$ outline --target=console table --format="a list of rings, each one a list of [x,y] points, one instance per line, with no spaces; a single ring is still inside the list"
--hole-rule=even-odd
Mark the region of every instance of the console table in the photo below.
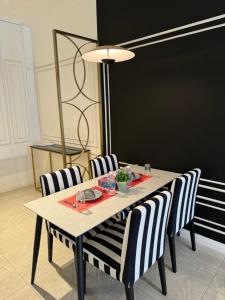
[[[35,159],[34,150],[45,151],[49,153],[49,161],[50,169],[51,173],[53,171],[52,164],[52,153],[62,155],[62,146],[59,144],[46,144],[48,145],[40,144],[35,144],[37,145],[32,145],[30,146],[31,150],[32,164],[33,173],[34,183],[35,190],[40,191],[40,187],[37,183],[37,177],[35,167]],[[84,149],[68,146],[65,147],[65,152],[67,164],[70,168],[73,164],[73,156],[79,155],[83,153],[87,153],[88,167],[88,172],[90,176],[90,172],[89,167],[90,155],[89,157],[90,150],[82,150]]]

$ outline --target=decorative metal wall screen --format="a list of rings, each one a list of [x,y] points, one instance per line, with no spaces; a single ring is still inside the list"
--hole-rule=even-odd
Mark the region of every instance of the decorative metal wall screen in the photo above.
[[[79,158],[88,152],[92,159],[101,154],[102,149],[102,133],[100,137],[100,153],[93,153],[90,149],[90,121],[88,116],[89,112],[94,106],[98,106],[100,119],[96,125],[101,133],[101,99],[96,99],[88,94],[86,86],[87,84],[87,64],[89,64],[82,59],[82,54],[87,51],[95,47],[98,43],[98,41],[59,30],[53,30],[54,53],[55,57],[55,62],[56,78],[60,126],[62,150],[63,156],[63,164],[65,168],[69,164],[66,160],[65,149],[66,138],[65,129],[64,110],[69,108],[76,116],[69,120],[69,121],[74,123],[73,127],[74,127],[78,142],[78,147],[82,149],[81,153],[73,159],[72,163],[81,167],[84,175],[86,172],[90,177],[90,169],[85,166],[84,164],[78,163]],[[73,57],[69,59],[72,60],[72,70],[71,70],[73,78],[74,90],[73,95],[68,97],[63,96],[63,87],[60,64],[63,59],[59,59],[60,53],[59,46],[60,42],[58,38],[60,36],[64,41],[67,41],[73,48]],[[82,101],[79,102],[80,97],[82,97]],[[77,66],[79,63],[79,71]],[[98,68],[97,64],[95,68]]]

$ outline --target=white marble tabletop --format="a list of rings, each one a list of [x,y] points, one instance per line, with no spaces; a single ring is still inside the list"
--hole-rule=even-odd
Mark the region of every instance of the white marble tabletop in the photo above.
[[[86,189],[97,185],[98,178],[90,180],[78,185],[42,198],[28,202],[24,205],[36,214],[40,216],[76,237],[81,235],[98,225],[130,205],[145,197],[171,181],[181,174],[156,169],[152,169],[151,174],[153,177],[129,189],[128,193],[123,193],[119,192],[114,196],[90,208],[87,213],[83,213],[75,211],[57,202],[63,199],[74,195],[80,190]],[[132,170],[142,173],[144,172],[144,167],[136,166],[132,166]]]

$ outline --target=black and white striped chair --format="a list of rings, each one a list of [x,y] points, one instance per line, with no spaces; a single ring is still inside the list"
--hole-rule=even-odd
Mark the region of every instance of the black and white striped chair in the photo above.
[[[118,169],[119,169],[119,165],[117,157],[115,154],[109,154],[111,155],[104,156],[100,156],[92,160],[91,159],[91,163],[92,177],[94,178],[104,175],[110,172],[110,171],[114,171]]]
[[[45,196],[49,195],[68,188],[76,185],[82,183],[82,179],[80,169],[79,167],[73,167],[71,168],[67,168],[49,173],[40,176],[40,179],[42,191],[42,195]]]
[[[110,172],[111,171],[115,171],[119,169],[119,164],[117,156],[115,154],[111,154],[111,155],[104,156],[100,156],[90,161],[91,165],[92,175],[93,178],[104,175]],[[125,220],[126,219],[128,215],[130,210],[142,202],[138,203],[128,207],[116,215],[117,218],[121,220]]]
[[[126,222],[118,221],[108,228],[95,236],[91,238],[84,243],[84,259],[91,264],[124,284],[126,293],[127,300],[134,300],[133,284],[158,260],[158,264],[163,294],[166,295],[167,291],[166,282],[164,262],[164,253],[166,229],[168,219],[168,215],[171,199],[171,193],[166,191],[156,196],[130,211]]]
[[[200,177],[201,173],[201,170],[196,168],[177,178],[172,182],[171,190],[172,194],[172,203],[170,215],[167,232],[168,234],[170,250],[172,266],[173,273],[177,272],[176,258],[175,247],[175,236],[181,232],[179,231],[187,225],[190,227],[190,233],[192,246],[192,250],[195,251],[196,249],[195,237],[194,226],[194,219],[196,196],[197,190]]]
[[[70,167],[72,168],[67,168],[49,173],[40,176],[40,179],[42,191],[42,196],[47,196],[54,193],[61,191],[68,188],[82,183],[82,179],[80,169],[79,167]],[[69,248],[75,251],[75,238],[69,234],[46,220],[47,235],[48,241],[48,259],[50,263],[52,261],[53,243],[53,235]],[[115,222],[115,218],[110,218],[110,219],[99,225],[85,234],[83,238],[84,241],[100,232]]]

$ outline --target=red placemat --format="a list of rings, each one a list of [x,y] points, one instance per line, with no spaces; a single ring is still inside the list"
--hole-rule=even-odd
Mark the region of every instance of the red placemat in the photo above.
[[[85,207],[73,207],[72,205],[77,203],[76,197],[75,195],[64,199],[57,202],[69,208],[79,212],[85,211],[96,205],[97,205],[102,202],[114,196],[115,195],[112,195],[108,194],[106,190],[98,186],[94,186],[93,188],[98,190],[102,192],[102,196],[98,199],[94,201],[86,202],[84,206]]]
[[[137,180],[133,181],[130,185],[130,187],[136,186],[137,185],[153,177],[151,175],[147,175],[139,174],[141,177]]]
[[[85,211],[98,204],[114,196],[107,193],[107,190],[98,186],[94,186],[93,188],[98,190],[102,192],[102,196],[97,200],[90,202],[86,202],[84,206],[85,207],[73,207],[72,205],[77,203],[76,197],[75,195],[64,199],[57,202],[75,211],[81,212]],[[137,180],[132,182],[130,186],[131,187],[133,187],[153,177],[151,176],[139,174],[141,175],[140,179]],[[114,193],[117,194],[117,193],[118,192]]]

